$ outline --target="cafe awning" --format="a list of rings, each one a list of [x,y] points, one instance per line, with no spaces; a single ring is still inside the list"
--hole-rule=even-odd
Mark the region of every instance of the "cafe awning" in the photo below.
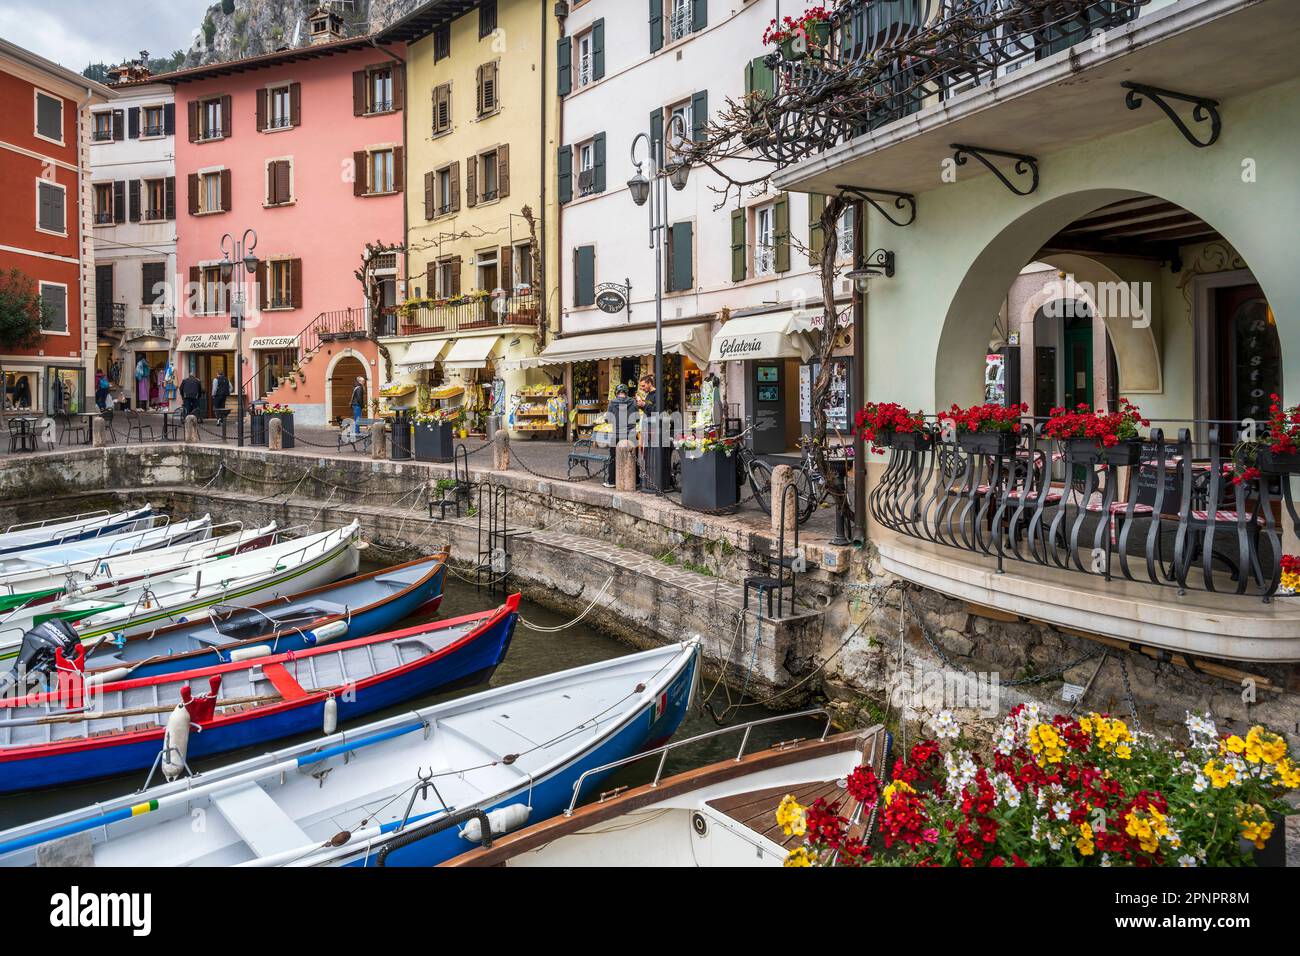
[[[457,339],[443,358],[444,368],[451,370],[465,370],[485,368],[489,357],[500,340],[500,336],[479,336]]]
[[[714,335],[709,362],[720,362],[758,359],[765,360],[796,358],[806,362],[814,351],[805,333],[811,328],[809,313],[784,310],[779,312],[747,316],[733,317]]]
[[[551,343],[538,356],[521,361],[521,368],[648,355],[655,352],[655,328],[637,328],[613,330],[569,336]],[[662,330],[664,354],[681,354],[702,368],[706,363],[705,359],[708,322],[695,324],[666,326]]]
[[[412,371],[432,368],[438,361],[451,344],[451,340],[447,339],[419,341],[410,344],[401,358],[396,362],[397,366],[405,370]]]

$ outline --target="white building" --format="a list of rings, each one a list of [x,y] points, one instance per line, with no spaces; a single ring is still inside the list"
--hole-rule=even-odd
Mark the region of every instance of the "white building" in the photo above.
[[[175,110],[173,89],[167,84],[151,82],[147,71],[137,65],[123,65],[110,72],[110,86],[118,95],[114,101],[91,112],[92,217],[94,222],[97,347],[94,368],[109,374],[113,395],[130,399],[132,407],[167,403],[166,375],[173,356],[175,329],[173,287],[176,280]],[[143,358],[150,372],[142,388],[134,371]]]
[[[545,350],[544,358],[589,360],[545,367],[555,377],[563,367],[582,423],[588,406],[606,401],[613,386],[653,367],[655,262],[648,245],[648,211],[635,205],[625,184],[636,172],[629,150],[639,133],[661,138],[675,116],[681,116],[689,135],[701,135],[707,115],[773,79],[763,62],[763,33],[778,9],[776,0],[727,5],[688,0],[651,0],[643,3],[588,2],[573,7],[566,19],[558,53],[558,88],[563,97],[560,154],[562,308],[560,336]],[[683,191],[669,190],[667,222],[671,224],[664,280],[665,351],[680,353],[665,363],[665,393],[668,408],[690,408],[698,399],[700,376],[711,370],[724,377],[727,413],[755,419],[755,450],[774,453],[793,448],[808,415],[808,347],[798,334],[767,335],[756,359],[708,363],[725,319],[734,338],[742,328],[783,330],[809,318],[800,307],[806,300],[820,312],[820,284],[808,257],[811,204],[808,194],[749,189],[719,209],[721,177],[696,167]],[[630,285],[630,306],[608,313],[596,307],[606,284]],[[851,214],[842,221],[846,261],[852,246]],[[752,177],[764,164],[734,164],[737,177]],[[846,336],[841,353],[849,382],[852,348]],[[839,290],[847,302],[849,287],[843,280]],[[638,159],[646,156],[645,142],[638,144]]]

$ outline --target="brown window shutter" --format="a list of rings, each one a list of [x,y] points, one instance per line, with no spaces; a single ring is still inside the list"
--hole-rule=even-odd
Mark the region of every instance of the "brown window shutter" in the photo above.
[[[198,286],[200,282],[200,268],[197,266],[191,266],[188,271],[189,279],[192,289]]]
[[[292,82],[289,88],[290,112],[290,124],[295,127],[301,125],[301,84],[298,82]]]
[[[367,174],[366,161],[367,155],[365,151],[355,151],[353,155],[354,169],[354,180],[353,184],[355,196],[364,196],[367,191]]]
[[[509,290],[513,289],[513,250],[511,246],[500,246],[499,261],[499,285],[504,289]]]
[[[276,174],[277,160],[267,164],[266,171],[266,204],[274,204],[278,202],[276,191],[277,178]]]
[[[191,101],[187,104],[188,122],[188,138],[189,142],[196,142],[199,137],[200,104],[196,101]]]
[[[451,164],[449,177],[451,185],[450,208],[450,212],[459,212],[461,204],[460,162],[456,161]]]
[[[467,207],[472,208],[477,205],[477,168],[478,156],[470,156],[466,162],[466,203]]]
[[[488,98],[489,100],[487,108],[489,111],[497,109],[500,105],[499,100],[499,61],[494,61],[488,65],[488,77],[489,81]]]
[[[367,71],[363,70],[353,72],[353,103],[354,115],[364,115],[366,111],[366,79]]]
[[[401,111],[404,107],[404,67],[400,64],[393,64],[392,71],[393,109]]]
[[[498,177],[498,198],[508,197],[510,188],[509,165],[509,144],[503,144],[497,149]]]
[[[434,298],[436,294],[436,282],[437,262],[430,260],[426,265],[425,277],[426,287],[426,298]]]
[[[485,112],[484,97],[484,65],[480,64],[477,68],[476,73],[476,111],[480,116]]]
[[[228,138],[231,136],[232,122],[231,112],[232,106],[232,99],[230,95],[223,95],[221,98],[221,123],[222,127],[221,131],[223,138]]]
[[[290,264],[291,306],[296,309],[301,309],[303,305],[302,293],[303,289],[302,260],[298,258],[293,258]]]
[[[434,172],[426,172],[424,176],[424,214],[426,219],[433,219],[435,211],[434,184]]]
[[[167,220],[175,220],[176,216],[176,186],[175,177],[166,177],[164,189],[165,211],[165,216]]]
[[[231,183],[231,170],[227,169],[223,169],[220,173],[220,192],[221,206],[222,210],[228,212],[232,210]]]
[[[263,89],[258,91],[256,97],[256,126],[258,133],[267,130],[268,100],[271,94],[270,90]]]
[[[196,215],[199,211],[199,177],[197,173],[192,173],[188,175],[188,210],[190,215]]]
[[[404,151],[402,147],[395,147],[393,150],[393,167],[394,191],[399,192],[403,191],[405,179],[404,158]]]
[[[122,141],[125,137],[125,115],[123,110],[119,109],[112,110],[112,129],[114,141]]]
[[[266,308],[270,300],[270,292],[267,281],[267,265],[265,259],[259,259],[255,274],[256,288],[253,292],[259,309]]]
[[[277,201],[282,203],[291,201],[293,197],[291,189],[291,170],[290,161],[282,160],[275,163],[276,187],[276,193]]]
[[[461,271],[462,261],[461,257],[455,257],[450,260],[451,270],[451,289],[446,293],[451,296],[458,296],[461,291]]]

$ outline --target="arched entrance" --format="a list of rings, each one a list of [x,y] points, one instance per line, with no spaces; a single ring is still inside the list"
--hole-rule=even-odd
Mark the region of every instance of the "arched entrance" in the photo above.
[[[366,368],[362,361],[353,355],[343,355],[333,366],[330,373],[330,421],[337,421],[352,417],[351,398],[357,377],[367,379]],[[369,388],[366,394],[369,398]]]

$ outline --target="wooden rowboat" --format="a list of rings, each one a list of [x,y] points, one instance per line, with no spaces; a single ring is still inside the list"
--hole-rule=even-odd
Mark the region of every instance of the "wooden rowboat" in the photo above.
[[[97,512],[51,520],[10,526],[0,536],[0,555],[34,548],[104,536],[152,527],[154,521],[151,506],[118,513]]]

